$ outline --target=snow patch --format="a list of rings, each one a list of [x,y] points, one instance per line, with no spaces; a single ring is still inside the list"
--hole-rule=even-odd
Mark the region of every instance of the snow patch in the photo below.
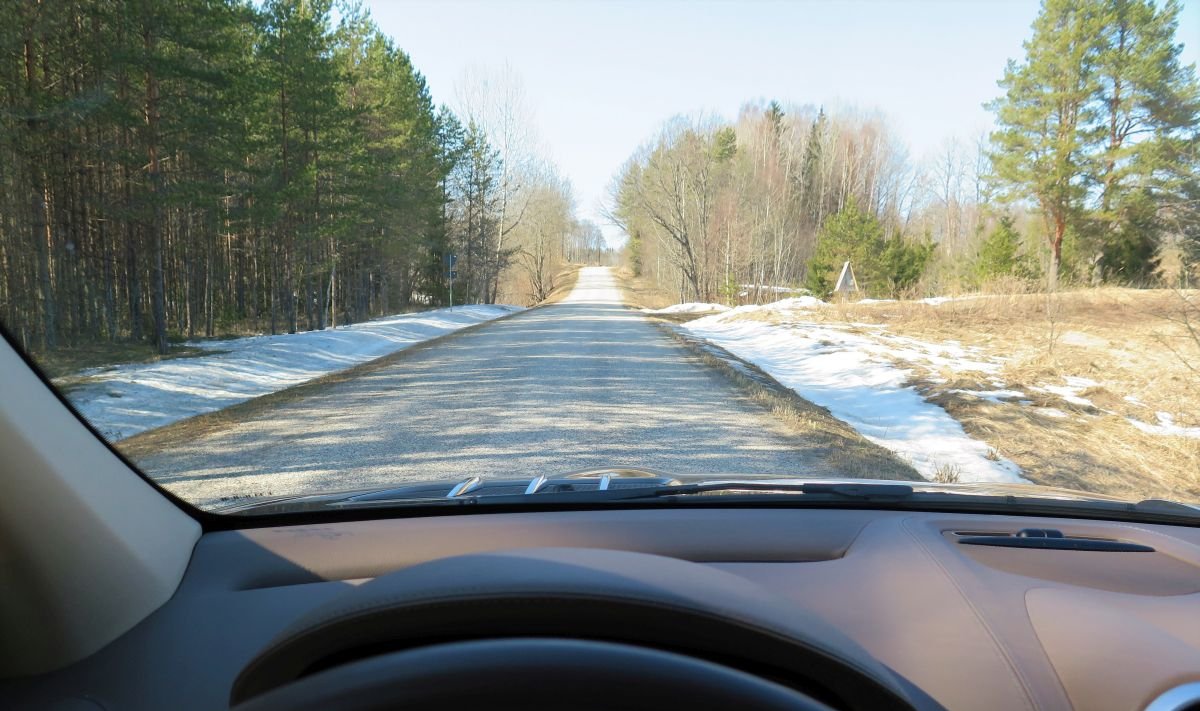
[[[1176,436],[1200,439],[1200,427],[1187,427],[1176,425],[1172,414],[1162,411],[1156,413],[1159,424],[1153,425],[1131,418],[1126,418],[1134,427],[1149,434],[1164,436]]]
[[[702,313],[725,312],[729,311],[730,307],[720,304],[712,303],[699,303],[692,302],[688,303],[677,304],[660,309],[642,309],[643,312],[653,314],[696,313]]]
[[[257,336],[221,341],[208,341],[189,344],[215,353],[142,364],[128,364],[82,371],[87,382],[67,393],[76,409],[112,442],[191,416],[220,409],[377,358],[467,326],[491,320],[522,309],[514,306],[475,305],[381,318],[343,328],[270,336]]]
[[[808,311],[828,306],[826,302],[811,296],[799,296],[759,305],[743,305],[699,320],[704,321],[710,319],[720,321],[738,319],[749,314],[778,313],[789,313],[801,311]]]
[[[1060,343],[1073,346],[1087,348],[1108,348],[1109,342],[1102,338],[1078,331],[1065,331],[1058,339]]]
[[[950,391],[952,393],[969,395],[998,404],[1002,404],[1010,400],[1017,399],[1026,397],[1023,391],[999,389],[1001,390],[979,390],[955,389]]]
[[[964,300],[970,300],[984,298],[985,295],[973,294],[974,295],[928,297],[919,300],[919,303],[935,306],[950,302]]]
[[[932,479],[940,468],[956,470],[962,482],[1023,482],[1018,466],[997,456],[986,444],[968,437],[960,424],[942,408],[925,400],[914,388],[904,386],[910,372],[896,365],[896,360],[925,360],[953,368],[963,367],[960,358],[968,353],[961,346],[930,344],[877,332],[859,333],[821,324],[775,325],[732,317],[739,309],[687,323],[681,328],[712,342],[759,367],[808,400],[824,407],[869,439],[903,457],[924,477]],[[992,370],[999,367],[994,363],[966,359],[970,368]]]
[[[829,304],[813,296],[799,296],[785,299],[763,305],[759,308],[778,311],[805,310],[824,307]]]
[[[1067,412],[1057,408],[1045,407],[1037,407],[1033,410],[1045,416],[1057,419],[1064,419],[1070,416]]]
[[[1058,396],[1065,401],[1075,405],[1099,409],[1091,400],[1081,397],[1079,393],[1089,388],[1100,386],[1098,382],[1087,378],[1071,376],[1064,376],[1065,386],[1051,385],[1035,386],[1030,389],[1040,392],[1050,393]]]
[[[738,288],[746,290],[753,290],[772,293],[790,293],[807,294],[812,293],[806,288],[798,287],[745,284],[740,284]]]

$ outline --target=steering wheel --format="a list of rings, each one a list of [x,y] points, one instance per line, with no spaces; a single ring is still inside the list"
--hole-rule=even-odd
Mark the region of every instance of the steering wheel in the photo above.
[[[801,693],[736,670],[686,656],[641,647],[584,640],[519,638],[450,643],[386,654],[336,668],[264,694],[238,707],[238,711],[374,711],[484,708],[523,711],[558,709],[654,711],[670,708],[703,709],[747,709],[757,711],[825,711],[828,707]]]
[[[230,700],[235,711],[372,711],[399,708],[422,711],[473,706],[528,711],[568,708],[594,709],[731,708],[798,711],[825,709],[936,709],[941,707],[823,621],[742,578],[716,569],[672,558],[610,550],[544,548],[468,555],[436,560],[392,573],[350,590],[295,622],[254,658],[235,681]]]

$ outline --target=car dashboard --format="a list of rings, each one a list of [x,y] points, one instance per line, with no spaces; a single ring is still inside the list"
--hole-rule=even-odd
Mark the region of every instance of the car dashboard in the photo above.
[[[70,703],[94,703],[104,709],[228,709],[236,682],[255,658],[298,619],[375,578],[440,559],[499,551],[555,549],[568,558],[573,550],[628,551],[684,561],[731,574],[848,637],[873,659],[947,709],[1144,709],[1169,690],[1200,681],[1200,530],[1195,528],[1087,520],[875,510],[695,507],[669,507],[445,515],[283,526],[211,532],[200,538],[185,577],[173,598],[136,627],[88,659],[48,674],[0,683],[0,706],[11,708],[91,708]],[[1005,541],[1060,535],[1067,540],[1100,542],[1074,547]]]

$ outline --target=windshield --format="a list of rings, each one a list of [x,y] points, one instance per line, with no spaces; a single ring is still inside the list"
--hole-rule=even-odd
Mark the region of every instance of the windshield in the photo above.
[[[300,496],[410,487],[405,497],[528,493],[646,478],[658,486],[700,481],[877,479],[1046,498],[1200,501],[1200,45],[1200,2],[1110,0],[968,3],[401,2],[336,0],[179,0],[143,2],[19,2],[0,33],[0,324],[88,423],[150,479],[192,505],[213,510]]]

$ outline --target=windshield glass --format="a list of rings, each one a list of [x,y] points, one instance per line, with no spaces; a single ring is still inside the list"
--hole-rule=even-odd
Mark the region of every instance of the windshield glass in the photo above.
[[[186,501],[214,511],[287,497],[410,486],[381,500],[566,490],[574,480],[601,490],[641,478],[658,485],[700,481],[879,479],[1034,497],[1200,502],[1200,89],[1200,1],[1117,0],[963,3],[402,2],[335,0],[179,0],[143,2],[18,2],[0,34],[0,324],[85,420],[149,478]]]

